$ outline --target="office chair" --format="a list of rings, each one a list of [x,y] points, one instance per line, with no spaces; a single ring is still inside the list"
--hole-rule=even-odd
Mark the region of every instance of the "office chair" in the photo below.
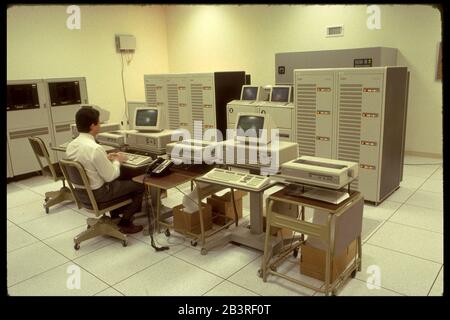
[[[55,182],[61,180],[62,180],[63,186],[59,191],[51,191],[45,193],[45,198],[44,207],[47,214],[49,213],[49,208],[54,205],[55,205],[64,201],[74,201],[74,199],[70,190],[70,189],[65,186],[65,180],[60,167],[57,163],[53,164],[50,159],[48,151],[43,141],[38,137],[34,137],[32,136],[28,138],[29,141],[42,171],[42,175],[46,175],[51,177]],[[46,166],[43,165],[42,158],[45,159]]]
[[[87,218],[87,229],[79,234],[74,238],[75,250],[79,250],[81,242],[101,235],[108,235],[121,240],[124,247],[128,244],[127,239],[127,235],[120,232],[117,224],[120,220],[120,218],[113,219],[105,213],[132,203],[132,200],[128,195],[105,203],[97,203],[96,199],[90,186],[89,179],[83,166],[78,162],[64,159],[60,161],[60,165],[65,178],[74,196],[77,205],[80,210],[82,208],[100,218]],[[79,195],[83,193],[89,197],[89,203],[82,202]]]

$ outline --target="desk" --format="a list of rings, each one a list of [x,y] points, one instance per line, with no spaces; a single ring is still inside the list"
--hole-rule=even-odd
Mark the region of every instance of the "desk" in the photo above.
[[[231,230],[227,230],[223,236],[208,242],[208,247],[204,246],[201,252],[202,254],[206,254],[208,249],[220,243],[227,242],[236,242],[256,249],[262,251],[264,250],[264,244],[265,234],[263,231],[263,195],[264,191],[280,183],[273,181],[256,191],[254,189],[241,186],[231,186],[227,183],[215,181],[215,182],[200,177],[193,180],[197,185],[199,182],[206,183],[217,188],[221,187],[222,189],[229,188],[231,189],[232,201],[234,204],[234,193],[233,189],[248,191],[250,194],[250,231],[247,227],[235,225],[237,226]],[[214,187],[200,188],[198,185],[198,201],[214,193]],[[279,244],[275,237],[272,237],[271,243],[274,248]]]
[[[360,193],[355,191],[351,192],[349,198],[337,205],[299,196],[291,196],[289,193],[289,186],[273,194],[267,198],[267,214],[266,235],[264,251],[260,272],[264,282],[266,281],[268,274],[276,275],[301,285],[320,292],[324,292],[327,295],[334,294],[336,290],[351,273],[353,277],[356,272],[361,270],[361,244],[362,216],[364,203],[364,199]],[[308,235],[310,237],[321,240],[325,245],[326,249],[325,274],[325,285],[324,289],[315,287],[276,271],[277,266],[287,257],[289,253],[297,249],[305,241],[302,239],[294,246],[285,251],[272,263],[273,254],[269,244],[270,227],[276,227],[285,228]],[[331,283],[331,260],[335,253],[340,254],[355,238],[357,241],[357,253],[354,262],[348,266],[346,270]],[[302,219],[298,220],[272,211],[273,206],[275,201],[301,206],[302,210]],[[325,224],[317,224],[304,221],[304,207],[309,207],[320,210],[327,214],[327,220]]]
[[[191,244],[196,245],[196,242],[199,238],[204,246],[206,238],[216,233],[222,229],[229,226],[233,221],[219,229],[206,234],[205,235],[202,216],[200,219],[201,233],[199,235],[175,229],[173,225],[166,222],[163,220],[172,216],[171,210],[166,210],[165,212],[161,212],[162,205],[161,202],[161,190],[167,190],[178,186],[187,182],[189,182],[211,170],[212,166],[195,166],[191,168],[183,166],[173,166],[170,173],[168,175],[161,177],[147,177],[146,179],[144,174],[134,177],[133,181],[140,183],[144,183],[144,177],[145,179],[145,185],[151,196],[151,203],[156,206],[156,227],[158,232],[160,232],[160,227],[163,226],[169,229],[170,228],[190,236],[194,239]],[[218,192],[224,189],[223,187],[214,188],[214,192]],[[166,231],[166,235],[170,236],[170,232]]]

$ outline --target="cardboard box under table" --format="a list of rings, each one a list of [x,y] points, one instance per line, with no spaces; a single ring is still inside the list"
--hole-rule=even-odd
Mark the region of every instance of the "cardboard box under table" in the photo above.
[[[200,215],[198,210],[192,213],[185,212],[183,204],[173,207],[173,217],[174,229],[178,231],[184,232],[188,232],[196,234],[201,234]],[[210,230],[212,226],[212,221],[211,206],[207,204],[202,203],[202,211],[204,231]]]
[[[307,241],[307,242],[301,245],[300,266],[300,273],[315,278],[322,281],[325,281],[326,251],[322,248],[318,248]],[[356,251],[357,241],[353,240],[350,244],[343,252],[334,255],[331,260],[331,282],[335,281],[345,270],[356,256]]]
[[[221,196],[219,196],[214,194],[207,198],[207,203],[212,206],[213,216],[213,223],[223,226],[227,222],[225,216],[231,219],[235,219],[233,204],[231,197],[231,192],[228,192]],[[236,208],[238,220],[242,218],[243,202],[243,197],[248,193],[238,190],[237,189],[234,193]]]

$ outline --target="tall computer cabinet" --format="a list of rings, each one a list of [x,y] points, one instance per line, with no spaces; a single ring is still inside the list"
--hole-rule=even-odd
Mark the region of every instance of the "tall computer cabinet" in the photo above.
[[[39,79],[21,80],[7,81],[7,135],[8,157],[7,161],[11,165],[8,171],[8,176],[14,176],[31,172],[36,171],[40,169],[28,139],[29,136],[36,136],[42,139],[48,148],[52,139],[52,126],[49,120],[49,106],[46,93],[45,82]],[[53,162],[57,162],[55,153],[49,150],[50,157]]]
[[[370,68],[298,69],[294,70],[294,103],[296,111],[296,119],[297,139],[300,155],[307,155],[358,162],[360,166],[359,171],[359,178],[352,183],[351,188],[362,192],[366,200],[378,204],[398,188],[402,178],[409,74],[406,67],[374,67]]]
[[[157,106],[162,110],[167,129],[186,129],[191,133],[191,137],[198,139],[203,139],[203,132],[207,129],[218,128],[225,136],[227,125],[226,104],[233,99],[239,99],[241,87],[245,82],[245,71],[231,72],[194,73],[174,74],[156,74],[144,76],[146,102],[148,106]],[[194,125],[195,121],[202,121],[202,130],[198,130],[198,135],[194,137]]]
[[[49,152],[50,158],[53,163],[57,162],[59,157],[64,156],[51,150],[51,146],[61,144],[71,139],[71,131],[70,124],[75,123],[75,114],[82,103],[88,103],[86,84],[85,78],[40,79],[22,80],[13,80],[7,81],[7,173],[7,177],[12,177],[40,170],[29,141],[27,137],[36,136],[43,140]]]

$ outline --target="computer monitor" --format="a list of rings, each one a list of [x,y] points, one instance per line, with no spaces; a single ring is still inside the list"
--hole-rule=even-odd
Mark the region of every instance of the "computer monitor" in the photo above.
[[[81,104],[81,95],[80,90],[79,81],[66,81],[62,82],[49,82],[48,84],[50,96],[50,102],[52,107],[63,106],[68,105]]]
[[[286,103],[290,102],[291,98],[291,86],[286,86],[276,85],[272,87],[270,99],[271,102],[286,102]]]
[[[21,84],[7,85],[7,111],[19,110],[30,109],[39,109],[40,106],[39,101],[37,85],[36,83],[31,83],[29,84]]]
[[[139,107],[135,109],[134,120],[134,129],[141,131],[162,131],[163,129],[161,126],[161,119],[160,112],[159,108],[155,107]]]
[[[250,143],[267,144],[271,142],[271,137],[272,131],[275,127],[274,123],[269,114],[253,113],[238,113],[237,118],[235,129],[236,131],[236,140],[245,142]]]
[[[260,87],[258,86],[247,85],[243,85],[241,91],[241,95],[240,100],[247,100],[254,101],[259,99],[260,89]]]

